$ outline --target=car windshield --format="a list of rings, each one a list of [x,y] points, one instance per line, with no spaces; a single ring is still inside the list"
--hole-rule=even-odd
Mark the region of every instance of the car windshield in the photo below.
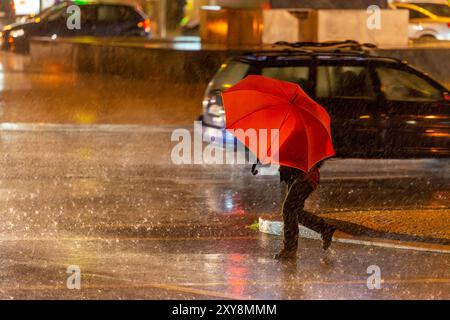
[[[67,6],[67,3],[62,3],[50,7],[44,10],[38,15],[37,16],[41,18],[45,18],[54,13],[55,12],[56,12]]]
[[[209,86],[209,91],[218,90],[224,90],[232,86],[238,82],[245,77],[248,72],[250,65],[249,64],[237,61],[232,61],[227,63],[223,64],[214,78],[211,82]]]
[[[450,5],[440,4],[422,3],[424,4],[417,4],[421,7],[425,9],[438,16],[445,17],[449,17],[450,19]]]

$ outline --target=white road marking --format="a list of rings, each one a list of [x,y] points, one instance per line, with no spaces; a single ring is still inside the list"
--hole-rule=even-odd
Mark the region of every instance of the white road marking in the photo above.
[[[337,232],[337,234],[333,238],[333,242],[338,242],[342,243],[363,245],[389,248],[410,250],[432,252],[450,254],[450,246],[428,243],[420,243],[404,242],[397,240],[380,239],[376,238],[372,239],[352,236]],[[269,220],[259,218],[259,228],[260,232],[273,235],[281,236],[283,228],[283,221]],[[304,238],[313,239],[320,239],[320,235],[317,233],[302,226],[299,226],[299,236]]]

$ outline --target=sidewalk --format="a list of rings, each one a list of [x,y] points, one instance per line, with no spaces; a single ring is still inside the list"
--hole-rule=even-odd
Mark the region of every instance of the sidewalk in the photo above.
[[[339,242],[388,247],[402,249],[409,249],[436,252],[450,253],[450,213],[448,209],[435,209],[431,210],[422,209],[418,210],[374,210],[328,213],[319,215],[336,226],[341,230],[336,232],[333,241]],[[276,235],[282,235],[283,224],[281,216],[268,214],[260,217],[259,222],[260,232]],[[301,226],[300,231],[300,236],[305,238],[320,239],[320,235]]]

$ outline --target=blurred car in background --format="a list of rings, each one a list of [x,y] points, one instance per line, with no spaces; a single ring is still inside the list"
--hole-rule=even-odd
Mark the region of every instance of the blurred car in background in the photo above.
[[[27,18],[24,22],[17,23],[5,26],[0,34],[1,38],[1,45],[3,49],[10,49],[20,52],[26,52],[29,50],[30,40],[33,37],[50,37],[54,39],[62,37],[88,36],[99,37],[141,37],[150,38],[151,34],[150,25],[150,21],[143,11],[133,5],[112,3],[96,2],[78,2],[66,1],[51,7],[38,15]],[[67,22],[70,15],[67,11],[68,6],[75,4],[80,8],[80,29],[68,29]]]
[[[14,1],[12,0],[0,0],[0,27],[2,27],[5,25],[12,23],[14,20],[15,14],[14,5]]]
[[[333,143],[338,157],[381,158],[450,157],[450,96],[446,88],[425,74],[397,59],[370,55],[364,50],[353,42],[347,41],[328,46],[324,43],[296,43],[294,49],[283,49],[272,51],[250,53],[236,57],[223,64],[208,86],[203,100],[202,131],[204,141],[209,142],[214,141],[229,147],[236,146],[236,140],[225,128],[225,113],[221,93],[249,75],[256,74],[296,83],[329,112],[332,122]]]
[[[412,39],[427,40],[450,40],[450,4],[434,3],[425,3],[415,2],[413,3],[395,2],[390,5],[395,9],[405,9],[409,11],[410,24],[409,25],[409,37]]]

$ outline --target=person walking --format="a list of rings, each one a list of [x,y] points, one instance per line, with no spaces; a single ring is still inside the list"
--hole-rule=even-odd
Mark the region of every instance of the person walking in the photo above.
[[[320,173],[319,169],[321,162],[335,155],[331,134],[331,120],[327,111],[310,97],[306,93],[298,84],[257,75],[250,75],[221,93],[226,117],[226,129],[234,135],[236,139],[246,146],[263,164],[280,164],[280,179],[287,184],[287,194],[283,204],[284,236],[284,244],[283,248],[276,258],[281,259],[295,257],[297,252],[299,223],[321,234],[323,242],[323,248],[327,249],[330,245],[335,228],[320,217],[304,210],[305,201],[318,186],[320,179]],[[256,174],[256,165],[251,169]]]
[[[280,166],[279,170],[280,174],[280,183],[285,183],[287,191],[282,208],[282,212],[284,225],[283,236],[283,248],[275,257],[275,259],[292,259],[296,257],[297,253],[299,233],[299,224],[300,224],[320,234],[323,242],[323,249],[327,250],[331,244],[333,235],[336,230],[336,227],[328,223],[322,218],[304,209],[306,199],[316,190],[320,182],[320,168],[324,162],[319,162],[306,173],[298,169],[286,166]],[[252,174],[258,174],[257,164],[252,165]]]

